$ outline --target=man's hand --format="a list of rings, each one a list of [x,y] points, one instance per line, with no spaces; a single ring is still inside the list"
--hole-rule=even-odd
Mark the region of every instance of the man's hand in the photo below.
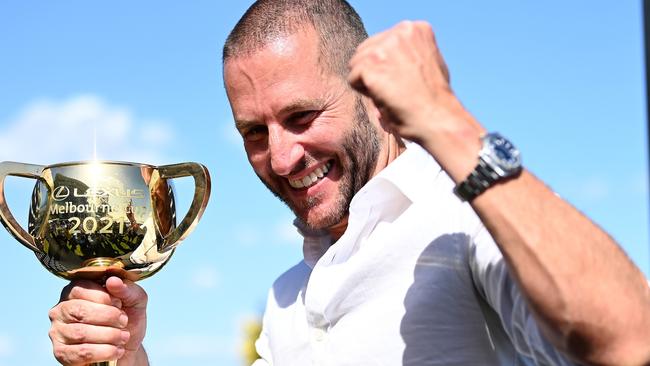
[[[51,329],[49,333],[53,346],[54,355],[59,362],[65,365],[84,365],[91,362],[121,359],[120,365],[134,365],[137,361],[146,363],[146,357],[141,345],[146,329],[146,312],[147,296],[144,290],[132,282],[111,276],[103,287],[93,281],[74,281],[63,289],[60,302],[50,310]]]
[[[377,106],[390,117],[389,121],[402,136],[412,138],[419,135],[418,131],[405,124],[423,110],[428,110],[436,100],[450,93],[447,69],[438,50],[431,27],[427,23],[405,21],[388,30],[371,37],[360,44],[350,63],[349,82],[354,88],[373,99]]]
[[[405,21],[386,31],[370,37],[360,45],[351,60],[348,81],[352,87],[372,99],[381,112],[381,122],[387,130],[392,131],[404,138],[418,143],[428,150],[457,182],[465,178],[476,164],[480,143],[479,137],[484,133],[483,128],[463,107],[450,88],[448,70],[436,43],[433,31],[428,23]]]

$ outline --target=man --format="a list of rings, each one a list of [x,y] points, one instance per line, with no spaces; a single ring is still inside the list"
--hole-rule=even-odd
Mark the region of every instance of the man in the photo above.
[[[487,132],[463,107],[450,89],[447,71],[429,24],[408,21],[368,39],[358,16],[343,0],[293,0],[289,1],[259,1],[249,9],[226,40],[223,63],[226,91],[251,165],[264,184],[295,212],[297,229],[304,235],[304,260],[281,276],[270,291],[262,332],[256,346],[262,358],[256,365],[346,364],[471,365],[569,364],[634,365],[650,364],[650,291],[643,276],[608,235],[519,166],[517,152],[505,138]],[[111,277],[104,288],[88,282],[71,283],[64,291],[61,302],[51,310],[51,336],[56,358],[67,366],[120,357],[119,365],[144,365],[148,362],[141,344],[145,331],[146,293],[137,285]]]

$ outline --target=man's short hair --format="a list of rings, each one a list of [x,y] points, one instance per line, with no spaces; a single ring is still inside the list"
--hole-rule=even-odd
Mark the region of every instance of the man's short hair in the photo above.
[[[281,37],[293,34],[310,26],[314,28],[319,36],[319,62],[336,74],[346,77],[348,72],[348,63],[360,43],[368,37],[367,33],[359,15],[345,0],[258,0],[245,13],[228,36],[223,49],[223,64],[231,57],[248,56],[261,49],[272,41]]]

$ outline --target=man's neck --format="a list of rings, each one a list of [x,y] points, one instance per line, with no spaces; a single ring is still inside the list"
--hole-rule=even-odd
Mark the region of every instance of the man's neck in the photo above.
[[[378,174],[400,155],[401,153],[405,151],[406,147],[402,140],[391,132],[386,132],[386,144],[379,155],[375,169],[372,175],[372,178]]]
[[[383,150],[380,154],[374,171],[371,178],[375,176],[399,156],[406,148],[402,140],[391,133],[387,133],[386,144]],[[348,215],[346,215],[340,222],[326,229],[335,243],[346,231],[348,223]]]
[[[336,224],[328,228],[327,230],[333,241],[334,242],[335,242],[343,235],[347,228],[348,220],[348,215],[346,215],[343,219],[343,220]]]

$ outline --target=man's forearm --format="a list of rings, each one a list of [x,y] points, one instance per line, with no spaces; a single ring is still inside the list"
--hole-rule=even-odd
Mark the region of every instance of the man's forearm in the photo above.
[[[621,365],[644,364],[650,361],[650,289],[642,273],[638,270],[612,238],[569,204],[560,198],[535,177],[525,171],[518,178],[494,186],[473,201],[472,205],[500,247],[511,270],[543,328],[556,345],[582,360],[594,364],[614,364]]]
[[[472,205],[498,244],[541,326],[556,345],[585,362],[599,364],[642,364],[650,361],[650,291],[642,274],[609,236],[525,170],[516,178],[490,188],[472,201]],[[486,131],[462,105],[450,87],[447,69],[437,46],[431,26],[423,22],[405,21],[386,31],[373,36],[361,44],[350,61],[348,81],[353,88],[371,98],[381,113],[381,126],[406,139],[419,143],[432,155],[457,184],[466,179],[477,164],[481,142],[480,138]]]
[[[548,188],[543,182],[525,170],[517,177],[493,186],[474,199],[471,204],[499,246],[510,269],[526,298],[541,327],[555,345],[584,362],[595,364],[634,365],[650,363],[650,289],[643,275],[611,237],[590,220]],[[422,129],[419,142],[433,155],[457,184],[466,178],[477,163],[480,146],[480,135],[486,132],[475,119],[454,98],[450,98],[442,112],[423,114]],[[453,128],[439,128],[440,124],[425,124],[426,120],[439,121]]]

